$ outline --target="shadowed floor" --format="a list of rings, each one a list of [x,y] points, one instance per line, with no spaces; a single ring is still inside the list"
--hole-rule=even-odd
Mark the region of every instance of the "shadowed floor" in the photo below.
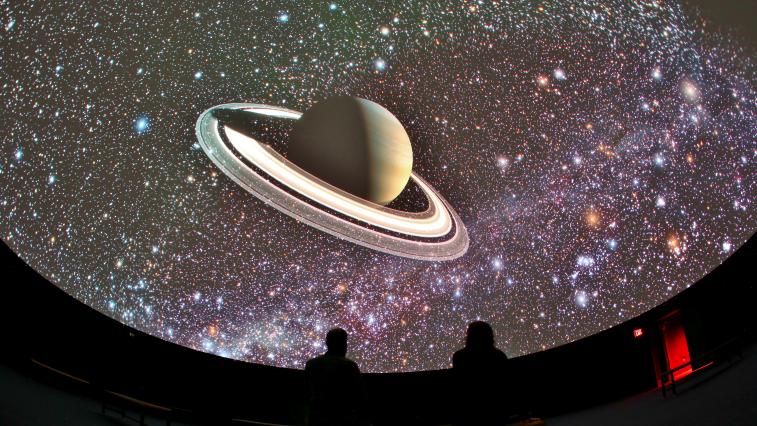
[[[678,395],[669,395],[664,400],[659,390],[652,391],[621,401],[549,419],[546,423],[551,426],[638,425],[757,425],[757,347],[753,345],[744,351],[742,361],[735,357],[730,364],[717,365],[702,371],[691,377],[681,384]]]
[[[83,426],[94,425],[132,425],[139,424],[138,413],[127,411],[126,415],[133,418],[122,418],[120,414],[110,411],[101,414],[101,404],[93,398],[63,388],[59,388],[40,381],[0,362],[0,423],[4,426],[22,426],[79,425]],[[148,425],[159,425],[166,424],[163,420],[147,417],[144,422]],[[182,423],[172,422],[172,425],[182,426]]]
[[[545,422],[550,426],[637,425],[757,425],[757,346],[753,345],[743,352],[743,359],[734,358],[731,363],[713,366],[690,378],[680,385],[678,395],[670,395],[664,400],[659,391],[655,390],[621,401],[549,419]],[[93,398],[80,394],[73,388],[48,384],[5,364],[0,362],[0,422],[3,426],[94,425],[134,425],[139,423],[137,413],[127,411],[128,418],[121,418],[121,414],[109,411],[102,415],[100,403]],[[161,418],[147,417],[144,422],[149,425],[161,425],[166,423]],[[171,422],[180,426],[183,423]]]

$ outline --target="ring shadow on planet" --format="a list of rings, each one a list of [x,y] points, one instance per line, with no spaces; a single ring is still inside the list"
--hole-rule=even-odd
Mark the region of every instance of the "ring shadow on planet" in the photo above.
[[[406,186],[412,172],[413,154],[410,140],[403,126],[393,114],[380,105],[370,100],[348,96],[334,96],[319,102],[309,108],[294,124],[290,137],[287,154],[290,161],[312,174],[333,185],[360,198],[382,205],[388,204],[396,198]]]
[[[262,120],[260,115],[240,109],[229,109],[218,109],[213,111],[213,116],[218,120],[220,125],[225,126],[259,141],[261,143],[275,147],[279,153],[311,174],[315,175],[290,158],[285,148],[279,143],[267,144],[271,139],[288,141],[294,126],[292,120],[272,117]],[[428,201],[420,187],[411,180],[400,194],[385,207],[406,212],[420,213],[428,209]],[[265,133],[260,129],[265,128]]]

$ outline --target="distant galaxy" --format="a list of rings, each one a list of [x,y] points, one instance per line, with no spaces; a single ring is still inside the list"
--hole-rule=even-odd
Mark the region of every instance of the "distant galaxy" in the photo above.
[[[0,237],[31,266],[75,298],[128,325],[168,341],[225,357],[284,367],[303,368],[305,360],[323,351],[323,336],[330,327],[341,326],[351,334],[349,355],[368,373],[448,368],[452,352],[461,346],[466,323],[480,318],[493,324],[499,345],[510,357],[540,351],[590,335],[645,312],[693,284],[739,248],[757,229],[757,76],[753,50],[677,2],[629,1],[444,1],[324,2],[170,3],[0,2],[0,97],[3,128],[0,145]],[[204,152],[194,132],[198,116],[213,106],[230,103],[272,105],[301,112],[336,94],[376,101],[399,119],[413,144],[413,170],[449,202],[467,228],[470,246],[462,257],[440,262],[411,259],[367,248],[311,227],[264,203],[224,174]],[[268,120],[259,127],[276,152],[286,153],[291,124]],[[409,186],[388,208],[422,212],[423,191]]]

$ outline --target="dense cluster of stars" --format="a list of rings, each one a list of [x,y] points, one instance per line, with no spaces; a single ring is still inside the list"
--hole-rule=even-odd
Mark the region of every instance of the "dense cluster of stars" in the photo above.
[[[342,326],[351,333],[350,353],[367,372],[446,368],[470,320],[483,319],[494,325],[499,346],[512,356],[527,354],[587,336],[639,314],[678,293],[710,271],[751,236],[757,226],[755,65],[740,43],[706,29],[701,20],[673,2],[505,1],[383,2],[279,2],[220,3],[192,9],[185,2],[150,4],[1,2],[0,97],[4,127],[0,147],[0,236],[28,263],[74,297],[131,326],[173,342],[226,357],[301,369],[306,359],[322,351],[323,335],[332,326]],[[219,172],[198,146],[193,127],[201,111],[224,102],[265,103],[304,111],[315,102],[338,93],[367,98],[385,106],[401,120],[413,142],[415,169],[452,203],[471,233],[468,254],[454,261],[433,263],[394,257],[345,242],[301,224],[258,201]],[[286,137],[271,131],[271,143],[285,146]]]

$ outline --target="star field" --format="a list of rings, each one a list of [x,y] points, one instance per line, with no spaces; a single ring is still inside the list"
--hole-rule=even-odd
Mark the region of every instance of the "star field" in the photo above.
[[[757,107],[754,55],[736,38],[712,29],[693,12],[673,2],[579,1],[441,1],[425,2],[271,2],[185,4],[129,2],[120,5],[52,2],[0,2],[0,98],[4,131],[0,136],[0,236],[26,262],[74,297],[115,319],[163,339],[222,356],[277,366],[302,368],[307,359],[323,351],[323,336],[330,327],[343,326],[350,334],[350,354],[364,371],[381,372],[447,368],[469,322],[480,318],[493,324],[499,346],[512,357],[570,342],[627,320],[672,297],[715,268],[756,231]],[[413,144],[414,168],[452,204],[468,228],[471,241],[467,255],[453,261],[432,263],[391,256],[342,241],[283,215],[244,191],[215,167],[196,142],[195,123],[202,110],[230,101],[269,104],[303,111],[319,100],[338,94],[367,98],[386,107],[404,124]],[[286,135],[271,129],[271,145],[285,148]]]

